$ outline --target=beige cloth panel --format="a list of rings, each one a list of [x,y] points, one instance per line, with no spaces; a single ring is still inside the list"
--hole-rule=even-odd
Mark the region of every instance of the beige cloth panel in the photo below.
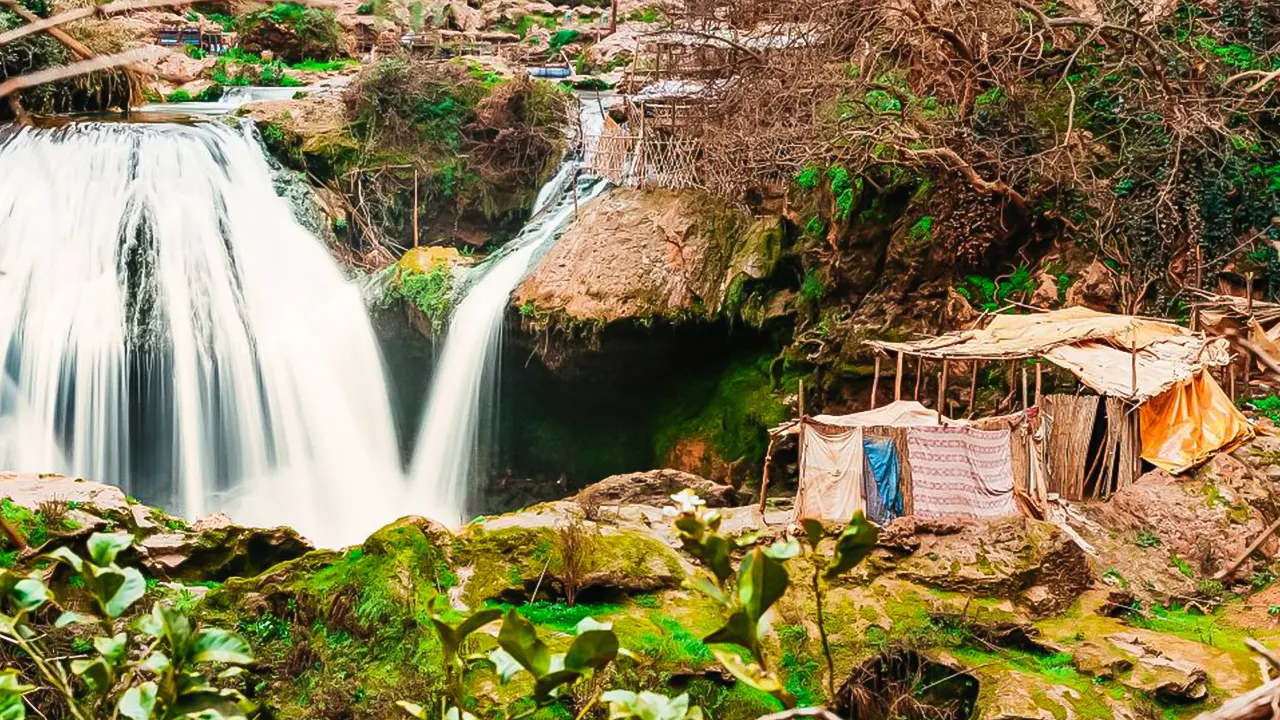
[[[798,495],[796,501],[797,519],[809,518],[845,522],[849,521],[857,510],[866,510],[862,493],[862,476],[864,463],[863,428],[834,428],[827,426],[805,424],[803,430],[803,452]]]

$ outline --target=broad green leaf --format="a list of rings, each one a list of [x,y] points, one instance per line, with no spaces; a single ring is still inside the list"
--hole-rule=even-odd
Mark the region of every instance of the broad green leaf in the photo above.
[[[736,653],[718,648],[712,648],[714,655],[726,669],[740,681],[750,686],[773,696],[783,703],[786,708],[794,708],[796,703],[795,698],[788,693],[781,681],[774,675],[766,670],[756,663],[746,661]]]
[[[170,668],[171,664],[169,658],[162,652],[154,652],[143,662],[142,667],[156,674],[162,674]]]
[[[25,720],[26,716],[25,705],[21,695],[3,690],[0,690],[0,720]]]
[[[64,547],[59,547],[44,555],[45,558],[66,564],[78,573],[82,573],[84,569],[82,559],[68,548]]]
[[[24,694],[35,689],[35,686],[26,685],[21,682],[19,672],[15,669],[5,669],[0,671],[0,692],[4,692]]]
[[[76,624],[93,624],[97,622],[93,617],[85,614],[72,611],[63,611],[55,621],[55,628],[60,629]]]
[[[452,661],[457,659],[458,650],[460,641],[453,627],[437,616],[431,616],[430,621],[436,634],[442,645],[446,658]]]
[[[96,565],[103,567],[113,565],[118,554],[133,544],[133,536],[127,532],[119,532],[117,533],[95,533],[86,541],[90,560]]]
[[[738,548],[743,548],[752,546],[758,543],[761,537],[761,532],[755,531],[733,537],[733,545]]]
[[[822,522],[816,519],[810,518],[805,518],[801,522],[805,537],[810,548],[815,549],[818,547],[825,535],[825,528]]]
[[[130,720],[150,720],[155,708],[158,686],[153,682],[145,682],[138,686],[130,688],[122,695],[118,704],[118,710],[121,715]]]
[[[539,676],[535,682],[534,697],[539,703],[544,702],[554,697],[557,690],[564,685],[571,684],[583,676],[580,672],[568,669],[562,669]]]
[[[757,548],[745,556],[740,564],[737,582],[739,600],[751,621],[753,626],[760,621],[771,606],[784,595],[788,587],[789,577],[784,565]]]
[[[500,681],[505,685],[515,673],[524,668],[507,652],[500,648],[496,648],[488,654],[488,659],[493,663],[495,671],[499,675]]]
[[[633,707],[637,700],[637,694],[633,692],[624,690],[611,690],[605,692],[600,695],[600,701],[607,703],[618,703]]]
[[[739,609],[731,614],[727,622],[724,626],[702,639],[707,645],[720,644],[728,644],[737,645],[748,649],[755,653],[758,646],[758,625],[749,618],[744,610]]]
[[[589,670],[599,670],[611,663],[618,656],[619,644],[617,637],[612,630],[588,630],[578,635],[570,646],[565,656],[564,663],[566,669],[583,673]]]
[[[791,559],[799,555],[801,549],[799,543],[793,540],[776,542],[764,551],[766,555],[773,559],[781,562]]]
[[[136,621],[136,626],[138,630],[149,637],[158,639],[164,636],[164,627],[162,622],[156,612],[156,607],[153,606],[153,612],[140,616]]]
[[[17,608],[23,612],[30,612],[45,603],[49,598],[48,589],[41,580],[34,578],[24,578],[16,583],[12,589],[11,596]]]
[[[728,541],[718,535],[709,535],[704,544],[704,561],[716,577],[722,583],[732,575],[732,568],[730,560],[730,547]]]
[[[702,593],[724,605],[730,604],[729,598],[722,589],[704,577],[693,577],[685,581],[688,587]]]
[[[205,628],[196,633],[192,641],[192,652],[191,661],[196,662],[219,662],[233,664],[247,664],[252,662],[252,652],[248,643],[240,636],[227,630],[216,628]]]
[[[124,578],[113,591],[101,598],[104,613],[110,618],[117,618],[122,615],[145,594],[146,588],[145,579],[137,569],[130,567],[118,572]]]
[[[153,615],[162,629],[162,636],[167,642],[171,660],[175,665],[182,667],[186,660],[190,650],[191,632],[190,622],[185,615],[163,606],[158,603],[153,607]]]
[[[836,579],[863,561],[874,549],[878,536],[878,529],[868,521],[862,511],[857,511],[849,525],[837,540],[833,557],[824,575],[829,580]]]
[[[460,644],[466,640],[468,636],[485,626],[501,618],[503,614],[501,610],[496,608],[490,608],[477,611],[461,622],[456,628],[457,637]]]
[[[408,715],[419,720],[430,720],[427,711],[420,705],[404,701],[397,701],[395,704]]]
[[[81,678],[94,694],[100,694],[109,690],[113,682],[113,675],[108,665],[100,658],[82,659],[73,660],[70,666],[73,673]]]
[[[540,678],[549,672],[551,664],[551,655],[546,645],[538,638],[533,625],[521,617],[514,608],[507,611],[498,638],[499,645],[536,678]]]
[[[18,671],[11,669],[0,671],[0,720],[25,720],[26,714],[23,695],[36,689],[32,686],[23,684],[19,678]]]
[[[575,627],[575,634],[582,634],[588,631],[595,630],[612,630],[612,622],[604,622],[598,621],[592,617],[588,616],[583,618]]]
[[[94,638],[93,643],[94,647],[97,651],[110,666],[114,666],[118,665],[125,655],[127,640],[127,635],[124,633],[120,633],[111,638],[103,637],[98,637]]]
[[[456,706],[452,706],[445,712],[444,720],[478,720],[474,715],[464,710],[460,710]]]

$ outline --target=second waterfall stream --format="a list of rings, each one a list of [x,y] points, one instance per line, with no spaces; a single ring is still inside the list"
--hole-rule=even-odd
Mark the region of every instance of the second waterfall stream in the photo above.
[[[474,279],[451,317],[430,390],[410,472],[411,506],[450,527],[465,522],[471,506],[476,475],[483,471],[483,428],[496,412],[503,324],[512,293],[535,263],[574,218],[575,210],[604,192],[608,184],[598,179],[578,179],[581,160],[590,155],[589,141],[599,136],[604,120],[602,104],[594,99],[583,99],[580,107],[581,129],[577,152],[568,157],[551,181],[542,188],[535,203],[533,216],[518,236],[494,258],[478,268]]]

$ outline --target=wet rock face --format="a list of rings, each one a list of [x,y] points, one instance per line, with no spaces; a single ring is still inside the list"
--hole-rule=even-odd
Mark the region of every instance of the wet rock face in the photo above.
[[[561,313],[570,319],[608,324],[619,320],[671,317],[683,312],[697,313],[701,308],[713,314],[720,305],[734,251],[725,242],[739,236],[749,223],[747,217],[725,210],[716,211],[716,204],[698,193],[661,191],[616,190],[588,206],[515,293],[515,306],[530,304],[542,312]],[[760,273],[760,261],[742,260],[742,265]]]
[[[895,576],[922,585],[979,596],[1010,599],[1026,606],[1033,615],[1043,616],[1064,610],[1092,584],[1092,577],[1087,556],[1073,540],[1053,525],[1023,517],[1013,517],[985,523],[919,520],[910,517],[896,519],[886,531],[882,545],[891,548],[886,565]],[[904,550],[911,553],[901,558],[894,557]]]
[[[1129,689],[1145,692],[1163,700],[1184,702],[1203,699],[1208,693],[1206,669],[1193,657],[1189,657],[1159,636],[1150,634],[1113,634],[1099,640],[1086,642],[1077,650],[1075,662],[1079,670],[1099,678],[1117,681]]]

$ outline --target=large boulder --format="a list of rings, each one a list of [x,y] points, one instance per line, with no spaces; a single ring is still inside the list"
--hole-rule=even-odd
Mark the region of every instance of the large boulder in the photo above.
[[[731,486],[715,482],[687,472],[667,469],[617,475],[606,478],[580,491],[573,499],[584,507],[635,505],[646,505],[660,508],[672,503],[670,496],[686,489],[691,489],[711,507],[725,507],[737,505],[739,493]]]
[[[176,580],[223,581],[230,577],[247,577],[256,575],[277,564],[298,558],[315,548],[292,528],[280,527],[269,529],[244,527],[233,524],[225,515],[219,514],[195,524],[190,532],[163,532],[145,537],[140,544],[143,564],[158,576]]]
[[[638,320],[717,312],[726,294],[726,279],[750,218],[700,193],[689,191],[649,191],[619,189],[588,205],[515,293],[515,305],[534,308],[539,313],[559,314],[571,320],[606,324],[625,319]],[[755,261],[742,260],[741,265],[761,273],[769,259]]]
[[[1116,634],[1085,642],[1076,650],[1075,663],[1079,670],[1103,680],[1115,680],[1127,688],[1144,692],[1164,701],[1188,702],[1203,699],[1208,694],[1206,669],[1194,657],[1176,654],[1159,635]]]
[[[1040,616],[1062,611],[1073,603],[1093,582],[1087,555],[1067,534],[1052,524],[1019,516],[986,522],[925,520],[909,517],[893,520],[880,542],[889,549],[879,560],[898,578],[920,585],[978,596],[1009,599],[1024,605],[1035,615]]]
[[[1193,477],[1174,477],[1162,471],[1153,471],[1115,494],[1108,502],[1085,504],[1076,508],[1086,520],[1077,528],[1098,554],[1099,565],[1107,569],[1104,580],[1141,598],[1160,602],[1197,595],[1201,581],[1213,577],[1241,554],[1269,523],[1260,508],[1275,509],[1272,484],[1258,468],[1223,453],[1212,460]],[[1234,575],[1245,578],[1257,568],[1254,559],[1247,559]],[[1274,554],[1278,541],[1271,539],[1260,548],[1267,557]]]

